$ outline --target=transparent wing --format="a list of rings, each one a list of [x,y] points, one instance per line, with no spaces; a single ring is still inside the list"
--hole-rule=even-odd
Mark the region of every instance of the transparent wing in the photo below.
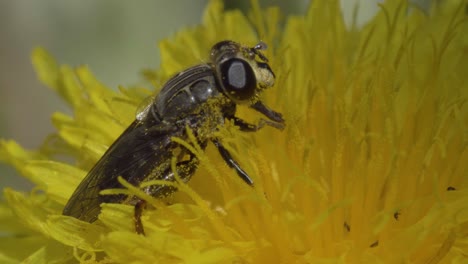
[[[138,107],[136,114],[136,120],[140,121],[144,120],[147,116],[154,102],[154,96],[148,96]]]
[[[94,222],[97,218],[100,212],[100,204],[105,202],[118,203],[127,198],[123,195],[99,195],[100,190],[123,187],[117,181],[118,176],[122,176],[127,181],[132,184],[137,185],[156,167],[163,162],[171,158],[172,152],[169,150],[171,145],[170,137],[177,134],[175,128],[169,124],[157,123],[152,119],[146,119],[142,121],[135,120],[111,146],[91,170],[79,185],[67,203],[63,211],[64,215],[72,216],[81,220],[89,222]]]

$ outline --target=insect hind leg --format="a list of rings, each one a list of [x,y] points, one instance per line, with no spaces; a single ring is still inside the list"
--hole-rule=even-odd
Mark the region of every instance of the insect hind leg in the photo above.
[[[191,177],[195,172],[197,168],[199,161],[194,155],[190,155],[190,160],[181,161],[176,164],[176,170],[178,175],[183,182],[189,181]],[[146,201],[141,199],[137,199],[134,208],[134,215],[135,233],[145,235],[144,228],[141,219],[142,214],[146,207],[147,203]],[[153,197],[160,198],[167,197],[173,193],[178,189],[174,187],[166,185],[156,185],[149,188],[144,191]],[[170,167],[163,173],[161,178],[165,180],[173,182],[175,179],[174,173]]]
[[[145,234],[141,218],[143,211],[146,207],[147,202],[144,200],[138,200],[134,207],[134,220],[135,230],[137,234],[140,234],[145,235]]]

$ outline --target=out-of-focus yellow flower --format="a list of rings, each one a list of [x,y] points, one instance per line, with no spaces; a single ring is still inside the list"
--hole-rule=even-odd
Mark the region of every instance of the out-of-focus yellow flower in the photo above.
[[[225,141],[243,166],[255,180],[255,189],[244,185],[210,148],[202,156],[202,164],[190,183],[179,187],[180,191],[167,206],[149,199],[159,210],[145,210],[143,218],[146,236],[134,234],[132,221],[133,207],[124,205],[104,204],[99,224],[88,224],[60,214],[64,204],[87,171],[134,118],[135,108],[153,91],[141,87],[122,88],[115,92],[97,81],[86,67],[59,66],[45,51],[38,49],[33,52],[33,61],[40,80],[60,94],[75,111],[72,117],[57,112],[52,118],[58,132],[46,140],[42,148],[36,151],[25,150],[13,141],[1,140],[0,157],[38,186],[28,193],[4,189],[5,202],[0,208],[2,235],[0,239],[0,263],[55,263],[79,261],[89,263],[421,263],[466,263],[468,256],[468,113],[467,109],[468,27],[463,1],[450,1],[426,14],[402,1],[388,1],[364,28],[345,27],[337,1],[313,1],[305,16],[282,17],[277,7],[261,10],[255,2],[248,17],[237,11],[224,11],[220,1],[212,1],[206,11],[202,25],[182,31],[160,44],[162,63],[160,70],[146,72],[145,76],[158,88],[173,74],[189,66],[207,60],[210,46],[223,39],[230,39],[251,45],[261,39],[270,44],[267,52],[277,76],[276,86],[265,93],[267,103],[284,114],[288,127],[282,132],[267,128],[254,134],[244,135],[228,126]],[[241,115],[250,120],[258,119],[245,109],[240,109]],[[75,159],[73,164],[58,161],[65,155]]]

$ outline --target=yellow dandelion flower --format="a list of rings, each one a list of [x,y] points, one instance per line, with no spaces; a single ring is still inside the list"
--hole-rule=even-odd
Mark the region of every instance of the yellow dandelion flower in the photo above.
[[[43,49],[34,50],[33,61],[40,80],[56,91],[75,110],[72,117],[57,112],[52,118],[58,133],[50,136],[39,150],[27,151],[13,141],[0,140],[0,159],[10,164],[38,187],[27,193],[7,188],[4,192],[5,201],[0,208],[2,235],[0,239],[0,262],[5,263],[62,263],[69,262],[100,263],[468,263],[468,189],[467,112],[468,25],[465,11],[466,1],[449,1],[436,7],[428,14],[408,5],[406,1],[391,0],[382,5],[378,14],[362,28],[345,27],[338,1],[317,0],[312,3],[305,15],[282,18],[279,8],[261,9],[255,1],[248,17],[239,11],[224,11],[220,1],[212,1],[207,8],[202,25],[182,31],[160,44],[162,63],[160,70],[145,72],[145,76],[158,88],[173,74],[207,59],[210,47],[219,40],[229,39],[254,45],[260,38],[270,45],[267,54],[276,73],[276,86],[265,93],[265,102],[284,114],[287,124],[285,131],[266,129],[247,136],[228,124],[221,132],[228,148],[255,180],[255,188],[248,187],[225,165],[211,146],[203,153],[192,146],[201,160],[200,167],[189,184],[178,184],[179,191],[167,205],[143,193],[136,187],[122,181],[128,192],[139,195],[157,208],[145,210],[142,219],[147,236],[134,233],[132,205],[103,204],[98,223],[87,223],[60,214],[71,194],[90,168],[134,118],[134,113],[145,97],[155,93],[153,89],[137,87],[122,88],[115,92],[98,81],[86,67],[59,66]],[[247,109],[240,108],[240,116],[253,121],[260,118]],[[76,161],[72,164],[59,161],[64,154]]]

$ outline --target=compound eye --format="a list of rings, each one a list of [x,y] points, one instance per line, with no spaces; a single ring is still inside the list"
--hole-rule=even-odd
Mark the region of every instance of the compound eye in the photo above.
[[[252,68],[245,60],[233,58],[222,63],[220,70],[221,77],[223,86],[225,91],[230,98],[239,101],[243,101],[249,99],[254,96],[257,83],[254,72]]]

